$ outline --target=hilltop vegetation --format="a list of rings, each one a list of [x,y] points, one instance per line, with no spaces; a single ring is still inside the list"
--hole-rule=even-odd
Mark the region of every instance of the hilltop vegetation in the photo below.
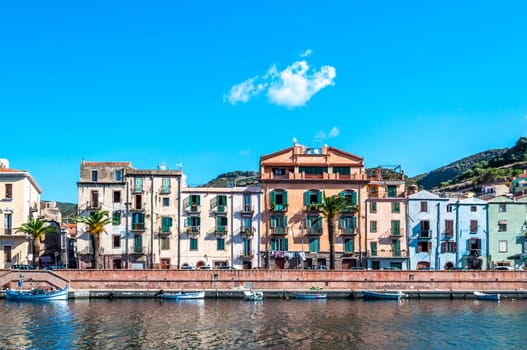
[[[258,172],[250,171],[234,171],[218,175],[216,178],[199,187],[225,187],[244,186],[254,185],[258,184],[258,180],[259,176]]]

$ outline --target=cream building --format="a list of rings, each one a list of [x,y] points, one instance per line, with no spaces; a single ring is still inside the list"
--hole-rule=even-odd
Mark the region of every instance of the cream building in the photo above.
[[[260,214],[261,191],[259,187],[234,187],[232,188],[183,188],[182,193],[182,212],[184,229],[181,235],[181,267],[186,268],[198,268],[209,267],[213,268],[230,267],[240,269],[248,269],[261,266],[261,259],[259,241],[261,235]]]
[[[106,226],[106,233],[101,238],[100,258],[101,268],[109,269],[132,268],[161,268],[166,269],[178,266],[179,244],[178,234],[180,225],[180,194],[185,181],[181,170],[169,170],[163,165],[154,170],[134,169],[130,162],[90,162],[82,161],[80,172],[80,181],[77,183],[79,214],[85,216],[94,210],[108,211],[113,222]],[[89,234],[85,230],[84,225],[79,224],[77,234],[77,246],[81,268],[92,267],[93,246]]]
[[[24,170],[9,169],[9,163],[7,159],[0,159],[0,218],[2,222],[2,226],[0,226],[0,268],[9,268],[14,264],[31,264],[33,258],[29,242],[29,238],[23,233],[16,233],[16,228],[39,216],[41,189],[30,173]]]

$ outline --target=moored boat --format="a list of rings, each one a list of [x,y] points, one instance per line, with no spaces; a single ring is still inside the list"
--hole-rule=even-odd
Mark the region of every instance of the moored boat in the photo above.
[[[244,299],[250,301],[259,301],[263,300],[263,292],[261,291],[255,291],[249,290],[251,291],[244,291]]]
[[[405,295],[402,291],[390,292],[385,292],[367,291],[363,291],[363,298],[369,300],[400,300],[401,298],[406,297],[406,293]]]
[[[40,288],[34,288],[29,290],[13,289],[6,289],[6,299],[10,300],[23,301],[36,301],[59,300],[68,300],[69,286],[70,285],[66,285],[66,287],[62,289],[54,290],[47,290]]]
[[[188,292],[168,293],[164,293],[160,296],[164,299],[186,300],[193,299],[204,299],[205,295],[205,291],[199,291],[197,292]]]
[[[326,293],[318,293],[320,292],[315,293],[311,293],[307,292],[308,293],[295,293],[295,298],[298,299],[326,299],[327,295]]]
[[[474,296],[475,294],[476,299],[481,300],[486,300],[499,301],[500,299],[500,294],[498,293],[487,293],[476,291],[474,291]]]

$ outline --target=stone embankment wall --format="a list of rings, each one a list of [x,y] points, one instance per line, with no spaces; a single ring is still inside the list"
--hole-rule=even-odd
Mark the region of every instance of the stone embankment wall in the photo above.
[[[256,289],[271,290],[288,290],[318,288],[326,290],[345,290],[349,291],[366,290],[421,290],[426,291],[443,290],[460,291],[481,290],[504,291],[527,291],[527,271],[352,271],[348,270],[326,271],[286,270],[205,270],[201,271],[183,270],[68,270],[23,272],[4,270],[0,270],[0,288],[15,287],[20,273],[24,276],[25,281],[31,280],[37,283],[48,283],[52,286],[61,287],[68,281],[72,290],[185,290],[215,289],[222,290],[251,286]]]

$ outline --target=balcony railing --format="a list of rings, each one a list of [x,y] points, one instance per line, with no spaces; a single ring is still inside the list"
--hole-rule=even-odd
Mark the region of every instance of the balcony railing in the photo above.
[[[218,236],[222,237],[224,236],[228,233],[228,229],[227,226],[216,226],[214,231],[217,237]]]
[[[144,231],[145,229],[145,224],[143,223],[132,223],[131,228],[132,231]]]
[[[356,205],[352,205],[346,206],[343,210],[343,212],[350,213],[354,213],[358,212],[359,208],[359,206],[355,204]]]
[[[189,213],[200,213],[201,209],[201,206],[199,205],[191,205],[185,208],[185,210]]]
[[[251,237],[254,235],[255,229],[254,227],[242,227],[240,231],[240,233],[242,236]]]
[[[196,236],[200,234],[200,226],[190,226],[188,227],[187,228],[187,234],[191,236]]]
[[[288,231],[288,227],[271,227],[271,234],[276,235],[287,235]]]
[[[240,210],[242,214],[248,215],[252,215],[254,211],[254,210],[251,204],[244,204],[246,205],[242,205],[241,210]]]
[[[271,211],[278,212],[284,212],[288,210],[288,204],[277,204],[271,203],[270,208]]]
[[[144,254],[146,251],[146,247],[142,246],[134,246],[131,252],[131,254]]]
[[[250,251],[246,251],[241,253],[240,254],[239,258],[243,260],[252,260],[254,257],[254,253],[251,249]]]
[[[342,227],[344,228],[340,228],[341,235],[356,235],[358,230],[357,229],[356,227]]]
[[[227,209],[228,208],[224,205],[221,205],[217,206],[211,209],[215,212],[218,213],[226,213]]]
[[[305,234],[308,235],[322,235],[323,233],[323,228],[321,227],[312,227],[310,228],[306,228],[305,230]]]
[[[0,235],[13,235],[14,231],[12,228],[4,228],[3,231],[0,231]]]
[[[432,231],[430,230],[420,230],[418,238],[421,239],[431,239],[432,237]]]
[[[101,209],[101,202],[97,201],[89,201],[91,202],[87,202],[87,209]]]
[[[320,209],[320,204],[313,203],[311,204],[306,205],[305,210],[309,212],[318,212]]]
[[[401,235],[401,231],[398,229],[391,229],[390,232],[390,236],[393,237],[400,237]]]
[[[159,190],[159,193],[162,194],[170,194],[171,192],[171,188],[166,186],[161,186]]]

